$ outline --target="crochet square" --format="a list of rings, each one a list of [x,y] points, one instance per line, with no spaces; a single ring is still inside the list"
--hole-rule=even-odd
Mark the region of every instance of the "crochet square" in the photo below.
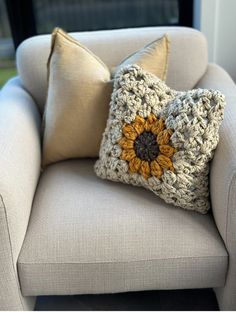
[[[95,165],[95,172],[101,178],[144,187],[152,191],[166,202],[190,210],[194,210],[204,214],[210,209],[208,182],[209,164],[219,140],[219,127],[223,117],[226,97],[216,90],[196,89],[184,92],[172,90],[161,80],[152,74],[147,72],[137,65],[132,65],[121,69],[115,78],[108,120],[101,144],[99,158]]]

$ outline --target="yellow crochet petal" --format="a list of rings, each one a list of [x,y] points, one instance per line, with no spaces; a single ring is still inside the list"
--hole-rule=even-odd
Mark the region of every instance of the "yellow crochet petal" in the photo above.
[[[173,133],[171,129],[166,129],[162,131],[157,135],[157,143],[160,145],[166,145],[168,144]]]
[[[159,148],[160,152],[164,155],[168,157],[172,157],[173,155],[176,151],[177,150],[173,147],[169,145],[160,145]]]
[[[149,120],[147,121],[151,124],[152,124],[157,121],[157,117],[153,114],[150,114],[147,119]]]
[[[142,117],[138,115],[135,117],[135,123],[144,124],[145,123],[145,119]]]
[[[151,175],[157,177],[159,179],[160,179],[163,173],[163,170],[162,169],[156,160],[152,161],[150,165],[151,171]]]
[[[126,124],[125,126],[124,124],[122,131],[124,135],[127,139],[134,140],[135,140],[138,134],[137,133],[133,127],[132,125]]]
[[[163,119],[160,119],[156,121],[152,126],[151,131],[156,135],[158,135],[161,131],[165,129],[165,124]]]
[[[165,155],[160,154],[159,156],[158,154],[157,161],[162,168],[164,169],[173,170],[173,164],[170,158],[165,156]]]
[[[150,166],[148,162],[149,161],[141,161],[141,165],[139,171],[142,176],[146,179],[148,179],[150,176]]]
[[[153,124],[150,124],[148,120],[147,120],[144,125],[145,132],[146,131],[151,131],[152,125]]]
[[[139,171],[141,164],[141,159],[140,159],[137,157],[133,158],[129,163],[129,170],[131,173],[135,173]]]
[[[130,161],[135,157],[136,157],[135,151],[133,149],[129,149],[127,150],[123,150],[120,157],[121,159],[126,161]]]
[[[139,135],[144,132],[145,128],[144,130],[144,124],[136,122],[133,124],[133,127],[137,133]]]
[[[122,137],[119,141],[119,143],[118,141],[119,145],[123,148],[121,149],[132,149],[134,146],[134,141],[132,140],[127,139],[126,137]]]

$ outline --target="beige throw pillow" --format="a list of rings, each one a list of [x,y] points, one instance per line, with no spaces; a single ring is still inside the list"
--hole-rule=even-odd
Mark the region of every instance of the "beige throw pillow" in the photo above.
[[[123,67],[127,65],[135,64],[155,75],[165,82],[167,73],[168,66],[168,55],[169,43],[168,38],[166,35],[160,39],[154,41],[147,45],[143,48],[135,52],[123,60],[117,67],[113,75],[114,75]]]
[[[48,94],[44,117],[43,163],[43,166],[62,160],[81,157],[94,157],[98,156],[100,143],[102,138],[102,134],[105,128],[113,85],[109,68],[95,55],[88,49],[62,30],[56,27],[52,35],[51,51],[48,62]],[[165,79],[167,68],[169,48],[169,42],[166,35],[155,41],[128,57],[116,68],[119,69],[124,65],[136,63],[162,79]]]

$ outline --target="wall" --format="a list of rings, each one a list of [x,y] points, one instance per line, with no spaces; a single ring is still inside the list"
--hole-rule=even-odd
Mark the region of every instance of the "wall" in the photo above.
[[[203,32],[207,38],[208,42],[209,50],[209,61],[214,62],[220,65],[227,70],[236,82],[236,0],[195,0],[194,7],[195,7],[194,22],[195,27]]]

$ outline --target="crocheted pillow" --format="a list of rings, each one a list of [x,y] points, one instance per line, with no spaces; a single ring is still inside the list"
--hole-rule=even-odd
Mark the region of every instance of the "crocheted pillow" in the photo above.
[[[110,107],[109,116],[100,149],[100,157],[95,166],[95,172],[100,178],[146,187],[167,202],[189,210],[194,210],[204,214],[208,211],[210,206],[208,184],[209,162],[212,158],[219,139],[219,127],[222,120],[225,103],[225,98],[219,91],[211,90],[197,89],[185,92],[179,92],[172,90],[162,81],[155,76],[145,71],[135,64],[124,68],[116,75]]]

